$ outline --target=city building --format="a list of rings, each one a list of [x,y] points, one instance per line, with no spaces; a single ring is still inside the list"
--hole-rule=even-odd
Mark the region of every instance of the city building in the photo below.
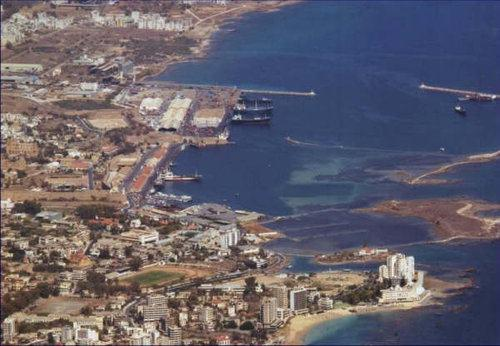
[[[22,156],[30,158],[36,157],[39,153],[39,147],[37,143],[33,142],[24,142],[16,140],[11,139],[6,142],[5,148],[7,155],[12,156]]]
[[[277,319],[281,321],[284,321],[288,319],[290,315],[290,310],[287,308],[277,308],[276,313]]]
[[[214,320],[214,310],[212,307],[208,306],[205,306],[201,308],[199,317],[200,321],[204,323],[205,324],[209,324],[213,322]]]
[[[387,256],[387,264],[379,267],[379,281],[382,281],[384,279],[389,279],[395,283],[399,283],[403,278],[409,286],[413,285],[413,281],[415,273],[415,266],[414,257],[410,256],[406,257],[404,254],[398,253],[398,254]]]
[[[271,295],[277,299],[277,307],[286,309],[289,305],[288,300],[288,288],[284,285],[280,286],[270,286],[269,289],[271,293]]]
[[[173,345],[180,345],[182,342],[182,330],[180,327],[176,326],[170,326],[166,329],[168,329],[168,336]]]
[[[290,310],[296,314],[306,313],[308,310],[307,303],[308,291],[304,288],[299,288],[290,291],[290,299],[289,297]]]
[[[276,321],[277,317],[277,299],[274,297],[264,297],[264,298],[261,304],[260,311],[260,318],[262,323],[266,326],[270,325]]]
[[[226,227],[219,230],[220,234],[220,238],[219,241],[221,248],[226,249],[232,246],[236,246],[240,240],[241,239],[241,235],[240,230],[235,226],[237,225],[229,225],[231,226],[226,226]]]
[[[143,314],[144,320],[145,322],[152,321],[158,321],[162,318],[164,318],[168,317],[169,312],[168,305],[164,304],[156,304],[152,305],[147,305],[143,306]]]
[[[136,230],[132,230],[124,232],[120,234],[120,238],[121,238],[126,241],[138,242],[142,245],[145,245],[147,243],[157,243],[159,240],[159,234],[157,231],[153,230],[146,230],[134,229]]]
[[[2,323],[2,334],[4,342],[11,343],[16,334],[16,320],[12,318],[8,317]]]
[[[227,346],[231,345],[231,339],[229,335],[225,334],[221,335],[217,335],[215,338],[216,342],[218,346]]]
[[[318,305],[320,309],[325,310],[329,310],[333,309],[333,299],[329,297],[323,297],[318,300]]]

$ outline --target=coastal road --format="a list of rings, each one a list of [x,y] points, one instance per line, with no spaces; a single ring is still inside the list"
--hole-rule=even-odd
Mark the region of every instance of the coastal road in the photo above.
[[[206,17],[200,20],[193,26],[196,26],[206,21],[217,17],[234,11],[242,8],[246,6],[245,5],[241,5],[243,6],[233,8],[216,14]]]

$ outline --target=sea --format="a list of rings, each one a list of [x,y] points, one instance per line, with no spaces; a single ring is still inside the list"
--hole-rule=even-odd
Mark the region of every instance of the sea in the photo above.
[[[500,241],[492,241],[429,245],[433,227],[419,219],[360,213],[352,211],[388,199],[411,199],[465,197],[500,203],[500,161],[462,166],[442,176],[448,184],[411,186],[401,182],[401,177],[418,174],[467,155],[500,150],[500,101],[479,103],[465,102],[466,116],[457,115],[452,109],[458,102],[455,95],[426,92],[418,88],[421,83],[453,88],[500,93],[500,2],[416,2],[308,1],[286,6],[270,13],[251,13],[224,25],[213,37],[210,50],[205,58],[170,66],[158,79],[190,83],[223,85],[262,90],[315,91],[316,97],[271,95],[275,108],[270,125],[231,125],[231,145],[202,149],[188,149],[179,156],[174,169],[176,173],[201,173],[204,179],[198,184],[171,184],[164,187],[167,192],[192,195],[195,203],[213,202],[281,217],[269,221],[266,226],[282,231],[288,237],[268,244],[268,248],[294,256],[290,271],[305,272],[344,268],[374,270],[375,266],[319,266],[311,260],[310,255],[369,245],[391,247],[416,257],[416,266],[434,275],[453,280],[466,268],[477,268],[474,278],[477,287],[447,300],[445,306],[406,311],[353,316],[325,323],[312,330],[306,337],[307,344],[500,344]]]

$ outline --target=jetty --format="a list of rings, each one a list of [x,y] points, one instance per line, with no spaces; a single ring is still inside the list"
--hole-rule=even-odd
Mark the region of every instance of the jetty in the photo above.
[[[472,100],[491,100],[491,101],[495,100],[500,99],[500,94],[494,94],[475,91],[449,88],[444,87],[432,86],[422,83],[419,87],[420,89],[430,91],[446,93],[450,93],[463,96]]]
[[[240,88],[236,86],[218,85],[203,84],[183,83],[174,82],[170,81],[165,81],[151,80],[149,81],[143,81],[136,84],[151,85],[149,86],[160,87],[162,86],[169,87],[196,88],[201,89],[215,89],[234,90],[238,90],[245,93],[268,94],[276,95],[295,96],[316,96],[316,93],[312,90],[303,92],[301,91],[272,90],[256,89],[250,89]]]

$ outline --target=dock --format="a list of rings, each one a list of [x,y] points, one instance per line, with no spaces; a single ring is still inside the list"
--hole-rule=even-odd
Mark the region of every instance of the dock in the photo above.
[[[240,89],[241,92],[249,93],[268,94],[280,95],[291,96],[314,96],[317,94],[312,90],[308,92],[289,91],[269,90],[247,89]]]
[[[144,81],[136,84],[150,85],[157,87],[163,86],[168,87],[195,88],[204,89],[212,89],[237,90],[241,92],[249,93],[264,94],[276,95],[295,96],[307,96],[311,97],[317,94],[312,90],[304,92],[300,91],[273,90],[255,89],[248,89],[240,88],[236,86],[218,85],[201,84],[185,83],[180,83],[168,81],[160,81],[152,80],[150,81]]]
[[[492,100],[500,99],[500,94],[494,94],[475,91],[449,88],[434,86],[430,86],[423,83],[418,87],[423,90],[438,92],[449,93],[459,95],[466,97],[476,97],[488,99],[494,101]]]

